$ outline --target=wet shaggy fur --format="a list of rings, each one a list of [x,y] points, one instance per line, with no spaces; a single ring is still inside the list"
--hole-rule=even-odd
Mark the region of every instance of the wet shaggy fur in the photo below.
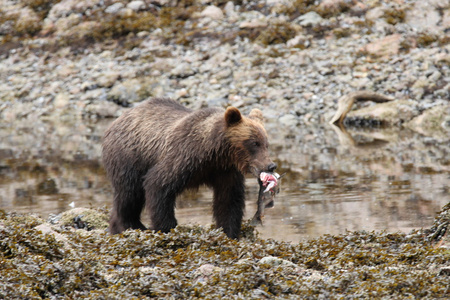
[[[244,207],[244,175],[249,172],[256,176],[263,171],[273,171],[276,166],[269,158],[267,135],[262,123],[262,112],[254,109],[247,118],[242,116],[238,109],[231,107],[227,109],[211,108],[193,111],[169,99],[151,99],[129,110],[111,124],[105,134],[103,144],[103,163],[114,190],[114,200],[110,223],[111,234],[119,233],[129,228],[138,229],[146,229],[139,218],[144,207],[149,211],[153,230],[168,232],[177,225],[174,211],[176,196],[186,189],[194,189],[205,184],[213,189],[213,215],[217,226],[222,228],[229,237],[235,238],[239,236]]]

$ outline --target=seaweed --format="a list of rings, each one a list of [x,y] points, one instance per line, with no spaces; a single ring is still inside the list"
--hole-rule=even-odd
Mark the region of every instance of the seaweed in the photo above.
[[[52,298],[138,298],[149,297],[194,298],[198,297],[213,298],[229,297],[246,298],[276,297],[281,298],[344,298],[348,297],[393,298],[423,297],[434,298],[444,297],[449,291],[446,267],[450,258],[450,251],[444,248],[435,248],[422,231],[414,231],[408,234],[400,233],[356,231],[335,236],[327,235],[295,244],[259,238],[256,230],[247,222],[242,225],[242,236],[239,241],[227,238],[223,231],[212,226],[181,225],[166,234],[150,231],[130,230],[118,235],[110,235],[104,230],[76,230],[57,223],[51,225],[52,231],[44,233],[35,228],[44,220],[34,216],[9,213],[1,213],[0,218],[0,294],[2,298],[25,298],[29,299]],[[66,241],[59,241],[56,235],[61,235]],[[106,217],[108,211],[100,210]]]
[[[287,22],[282,22],[278,23],[271,24],[262,30],[254,41],[264,45],[271,45],[276,44],[285,43],[296,36],[297,32],[296,28],[291,24]]]

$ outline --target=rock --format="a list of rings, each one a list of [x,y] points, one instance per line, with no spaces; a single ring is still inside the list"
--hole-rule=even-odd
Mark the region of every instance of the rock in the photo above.
[[[313,27],[320,24],[323,20],[323,19],[320,15],[313,11],[312,11],[300,16],[294,20],[294,22],[302,26],[307,27]]]
[[[69,105],[70,95],[69,95],[66,93],[58,93],[53,101],[55,108],[63,108]]]
[[[105,10],[105,12],[111,14],[117,14],[124,6],[124,4],[120,2],[118,2],[108,6]]]
[[[226,16],[231,20],[233,21],[238,19],[239,15],[238,14],[235,10],[235,7],[233,2],[232,1],[228,1],[224,7],[224,11]]]
[[[86,21],[78,24],[74,26],[69,27],[68,29],[60,33],[62,36],[71,38],[80,39],[91,35],[91,33],[101,27],[100,23],[96,21]]]
[[[44,223],[34,227],[34,229],[40,231],[44,234],[51,235],[55,238],[56,241],[62,242],[65,246],[67,248],[71,248],[71,245],[67,237],[57,232],[48,224]]]
[[[287,41],[286,46],[287,44],[287,47],[304,49],[310,46],[310,42],[309,38],[302,34],[300,34],[295,37]]]
[[[228,99],[224,98],[211,98],[206,101],[209,108],[210,107],[224,107],[224,108],[228,106],[229,104],[229,103]],[[235,104],[232,106],[236,106]]]
[[[21,34],[34,34],[39,31],[41,27],[40,24],[40,19],[35,12],[31,9],[27,7],[23,7],[25,8],[20,9],[19,14],[15,23],[15,30]]]
[[[173,78],[186,78],[192,76],[196,74],[196,70],[193,69],[191,65],[192,64],[184,63],[180,63],[170,72],[170,76]]]
[[[341,9],[339,8],[346,6],[348,2],[352,2],[354,1],[340,0],[323,0],[319,5],[319,9],[328,11],[331,10],[337,11]]]
[[[416,80],[412,86],[413,89],[423,88],[428,86],[429,84],[429,82],[425,76],[422,76]]]
[[[128,8],[134,11],[138,11],[143,9],[145,8],[145,4],[144,1],[139,0],[136,0],[132,1],[127,4],[127,8]]]
[[[405,126],[423,135],[432,137],[443,142],[450,140],[450,105],[438,105],[425,111],[420,115],[405,124]]]
[[[401,38],[403,37],[399,34],[393,34],[383,38],[375,41],[366,45],[365,50],[368,54],[380,57],[396,55],[399,53]]]
[[[423,31],[427,30],[432,31],[439,31],[439,24],[441,20],[441,16],[435,6],[430,3],[430,1],[416,1],[412,9],[406,11],[405,23],[409,25],[413,28],[418,31]]]
[[[240,23],[239,26],[240,28],[245,29],[262,28],[264,28],[268,26],[268,24],[266,21],[262,20],[253,20],[249,21],[245,21]]]
[[[151,2],[161,7],[172,7],[176,6],[178,1],[176,0],[154,0]]]
[[[449,32],[448,31],[450,27],[450,9],[447,9],[446,11],[445,9],[443,13],[441,25],[444,30],[445,31]]]
[[[73,13],[69,15],[69,16],[57,19],[54,24],[53,28],[56,30],[56,34],[60,35],[64,35],[66,31],[70,30],[73,27],[77,25],[82,21],[82,16],[79,14]]]
[[[384,13],[384,11],[383,7],[379,6],[380,7],[375,7],[371,9],[366,12],[365,17],[366,19],[372,21],[376,21],[383,17]]]
[[[124,82],[116,82],[109,92],[108,95],[108,100],[112,101],[121,105],[128,105],[132,103],[139,102],[149,97],[154,96],[152,91],[153,87],[153,83],[150,79],[142,78],[138,79],[132,78],[122,81]]]
[[[193,277],[195,278],[197,283],[203,283],[205,284],[210,279],[212,275],[219,273],[223,273],[224,269],[215,266],[211,264],[205,264],[203,265],[202,265],[193,272]]]
[[[411,120],[419,114],[417,107],[417,102],[409,100],[398,100],[384,103],[380,103],[353,111],[348,114],[348,117],[357,117],[362,119],[367,118],[380,121],[384,124],[389,125],[401,124]]]
[[[221,9],[216,6],[210,5],[212,6],[208,6],[201,12],[201,16],[204,17],[206,17],[215,20],[220,20],[224,18],[224,15]]]
[[[113,71],[110,71],[106,72],[101,76],[97,79],[97,85],[100,87],[106,87],[108,88],[113,86],[120,77],[120,72]]]
[[[86,116],[104,118],[114,118],[119,117],[122,111],[122,107],[113,102],[107,101],[96,101],[93,103],[87,104],[84,110]]]
[[[105,213],[103,213],[97,210],[85,208],[79,207],[81,208],[74,208],[70,210],[63,212],[59,221],[59,224],[63,226],[69,226],[74,227],[77,229],[85,229],[89,230],[94,229],[107,229],[109,225],[108,224],[109,216]]]
[[[90,8],[98,4],[101,0],[62,0],[52,6],[47,16],[46,20],[50,22],[54,22],[60,18],[66,17],[74,13],[83,12],[87,11]]]
[[[298,266],[295,264],[287,260],[276,257],[270,256],[266,256],[268,257],[264,257],[257,263],[262,264],[266,264],[272,266],[284,266],[293,267],[297,268]]]
[[[268,21],[267,17],[263,14],[257,11],[247,11],[249,12],[244,12],[240,14],[240,18],[245,22],[259,21],[263,23],[268,23]]]
[[[284,114],[286,115],[281,116],[278,120],[279,123],[286,127],[295,127],[298,123],[299,122],[298,117],[294,116],[296,115],[288,114]]]

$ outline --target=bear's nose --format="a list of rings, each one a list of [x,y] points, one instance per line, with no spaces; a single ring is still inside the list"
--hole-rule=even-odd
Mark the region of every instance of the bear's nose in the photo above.
[[[267,168],[269,172],[273,172],[277,167],[278,166],[274,163],[270,163],[272,164],[269,164]]]

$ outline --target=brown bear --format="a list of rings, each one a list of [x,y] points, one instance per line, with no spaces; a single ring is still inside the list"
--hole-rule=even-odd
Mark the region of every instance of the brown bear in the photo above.
[[[122,114],[105,132],[103,143],[103,163],[114,190],[114,200],[110,223],[110,234],[117,234],[129,228],[136,229],[146,229],[139,218],[144,207],[149,211],[153,230],[167,232],[178,224],[174,212],[176,196],[186,189],[194,189],[205,184],[213,189],[213,215],[217,226],[222,228],[229,238],[238,238],[245,204],[245,173],[251,173],[257,178],[262,171],[272,172],[277,167],[268,156],[268,138],[262,122],[262,112],[257,109],[252,110],[248,117],[242,116],[238,108],[230,107],[225,110],[218,108],[209,108],[193,111],[170,99],[159,98],[146,101]]]

